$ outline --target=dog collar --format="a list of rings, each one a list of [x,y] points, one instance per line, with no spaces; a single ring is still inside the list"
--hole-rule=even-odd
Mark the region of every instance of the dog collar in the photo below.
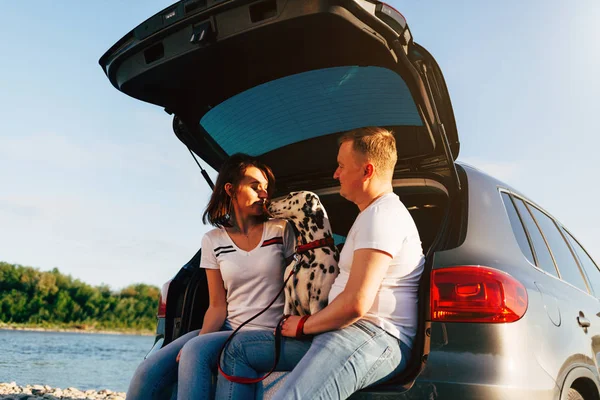
[[[296,253],[299,254],[306,252],[306,251],[318,248],[325,247],[333,247],[334,245],[334,240],[331,236],[327,238],[321,239],[310,242],[309,243],[297,246]]]

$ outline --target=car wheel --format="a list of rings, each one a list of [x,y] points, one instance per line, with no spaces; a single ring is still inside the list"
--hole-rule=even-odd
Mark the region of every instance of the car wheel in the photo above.
[[[583,396],[577,390],[573,388],[569,388],[569,390],[567,394],[567,400],[584,400]]]

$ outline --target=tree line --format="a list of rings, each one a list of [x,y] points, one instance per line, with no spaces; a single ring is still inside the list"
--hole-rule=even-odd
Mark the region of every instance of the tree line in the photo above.
[[[43,272],[31,267],[0,262],[0,322],[8,324],[20,324],[47,327],[73,327],[83,329],[128,330],[154,330],[156,325],[156,314],[160,290],[154,286],[143,284],[133,284],[119,291],[111,291],[107,285],[93,286],[89,285],[62,273],[56,268],[48,272]]]

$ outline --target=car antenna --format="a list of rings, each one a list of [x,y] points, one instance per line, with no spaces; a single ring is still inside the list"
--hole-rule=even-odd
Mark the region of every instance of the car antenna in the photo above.
[[[194,154],[189,147],[186,146],[188,150],[192,156],[194,160],[200,169],[202,175],[208,184],[211,190],[214,190],[214,184],[205,169],[204,170]]]

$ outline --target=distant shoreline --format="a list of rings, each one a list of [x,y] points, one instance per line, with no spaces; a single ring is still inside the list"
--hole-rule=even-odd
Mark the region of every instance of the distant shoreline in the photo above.
[[[47,332],[56,332],[79,333],[102,334],[127,335],[146,336],[153,336],[156,334],[152,331],[138,330],[119,330],[97,329],[86,327],[79,328],[75,327],[46,327],[40,326],[18,325],[0,323],[0,330],[24,331]]]

